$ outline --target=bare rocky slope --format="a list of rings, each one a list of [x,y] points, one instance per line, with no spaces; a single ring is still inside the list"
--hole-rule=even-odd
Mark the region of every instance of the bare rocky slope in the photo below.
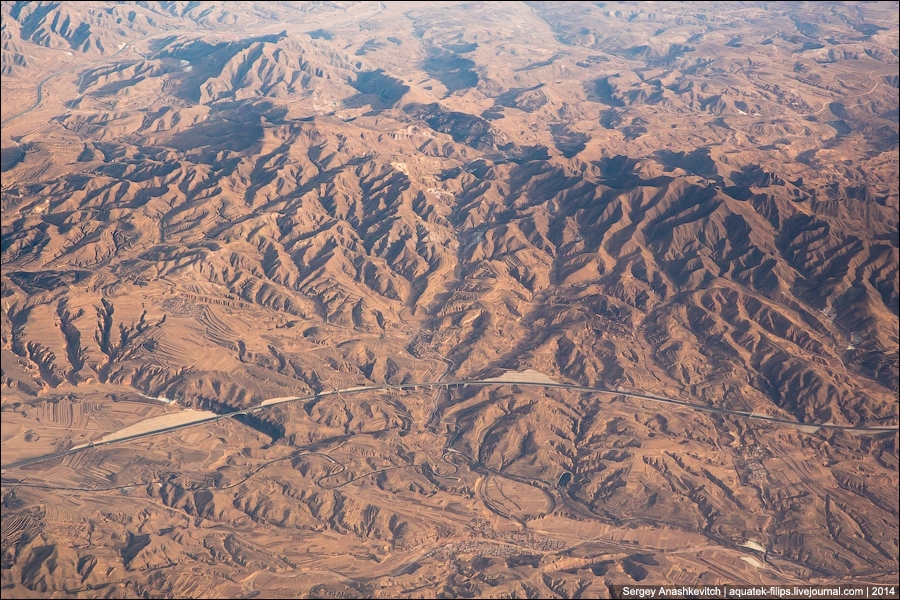
[[[564,383],[643,392],[811,424],[898,426],[898,179],[897,4],[673,7],[623,3],[466,5],[137,3],[133,5],[16,2],[2,8],[4,111],[2,141],[2,372],[4,460],[48,454],[178,406],[230,413],[273,398],[369,384],[481,378],[531,368]],[[371,394],[281,407],[249,417],[3,473],[3,594],[230,596],[243,593],[329,595],[597,596],[616,583],[797,581],[897,578],[897,433],[807,432],[618,398],[510,387]],[[165,408],[145,397],[176,399]]]

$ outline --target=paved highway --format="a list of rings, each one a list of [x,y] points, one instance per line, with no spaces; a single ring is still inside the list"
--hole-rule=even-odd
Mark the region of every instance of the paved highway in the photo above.
[[[76,453],[84,450],[161,434],[219,420],[232,418],[265,410],[277,405],[292,402],[309,401],[339,394],[352,395],[377,391],[440,387],[514,385],[524,387],[536,387],[557,388],[581,392],[628,397],[667,404],[702,412],[716,413],[811,431],[822,428],[865,433],[881,433],[900,430],[900,426],[869,426],[838,425],[831,423],[806,423],[749,412],[700,405],[664,397],[636,392],[615,390],[531,379],[516,380],[512,378],[516,373],[509,373],[501,378],[426,382],[399,384],[387,384],[371,386],[359,386],[304,396],[288,397],[268,400],[256,406],[187,423],[139,433],[107,441],[98,441],[53,454],[25,459],[2,466],[2,471],[23,467]]]

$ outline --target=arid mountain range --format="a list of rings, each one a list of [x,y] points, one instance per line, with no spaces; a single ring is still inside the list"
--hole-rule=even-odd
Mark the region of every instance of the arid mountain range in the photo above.
[[[629,583],[893,582],[898,581],[898,351],[900,159],[898,155],[898,3],[411,3],[5,2],[2,6],[2,584],[5,597],[607,597],[611,585]],[[270,399],[296,396],[312,399],[31,463],[155,417],[242,411]],[[666,397],[709,411],[616,394],[511,385],[463,385],[313,396],[354,387],[486,379],[528,369],[563,384]]]

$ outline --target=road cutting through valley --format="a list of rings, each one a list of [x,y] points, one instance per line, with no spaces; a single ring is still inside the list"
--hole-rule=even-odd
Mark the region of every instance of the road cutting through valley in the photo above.
[[[422,387],[443,387],[507,385],[526,387],[540,387],[564,389],[579,392],[629,397],[672,405],[696,411],[721,414],[766,422],[774,425],[792,427],[807,433],[814,433],[820,429],[829,429],[874,434],[900,430],[900,426],[868,426],[840,425],[832,423],[808,423],[788,420],[748,411],[740,411],[695,404],[670,398],[620,389],[616,390],[557,382],[538,371],[527,370],[522,372],[508,371],[500,376],[486,379],[442,381],[352,387],[303,396],[281,397],[265,400],[255,406],[225,414],[189,409],[148,419],[114,432],[109,433],[98,439],[57,453],[20,460],[1,467],[2,471],[24,467],[45,461],[70,455],[84,450],[161,434],[219,420],[232,418],[261,411],[277,405],[294,402],[315,400],[339,394],[350,395],[376,391],[406,390]]]

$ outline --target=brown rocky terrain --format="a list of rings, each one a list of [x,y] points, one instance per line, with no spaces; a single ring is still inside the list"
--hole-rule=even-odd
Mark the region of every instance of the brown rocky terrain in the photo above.
[[[2,518],[2,584],[4,597],[456,597],[604,597],[622,583],[710,583],[895,582],[898,578],[898,343],[899,331],[898,3],[669,5],[664,3],[401,3],[11,2],[2,5]],[[661,396],[710,409],[704,412],[636,397],[513,385],[422,387],[312,396],[359,386],[484,379],[531,368],[560,383]],[[128,427],[245,410],[271,398],[309,397],[240,416],[28,463],[24,461],[96,442]]]

